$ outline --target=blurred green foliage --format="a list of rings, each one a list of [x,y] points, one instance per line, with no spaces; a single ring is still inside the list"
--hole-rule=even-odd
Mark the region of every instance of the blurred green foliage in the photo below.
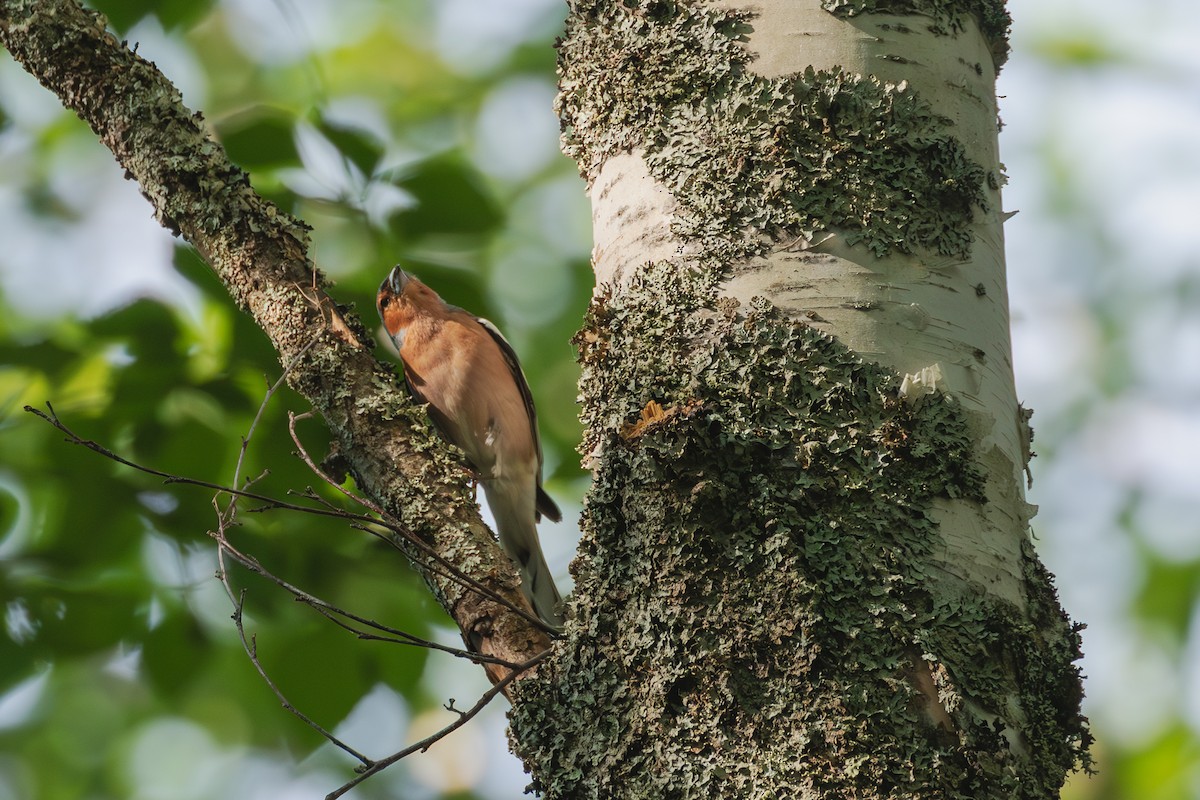
[[[189,303],[134,299],[85,319],[68,307],[55,314],[29,314],[9,299],[0,315],[0,595],[5,605],[6,633],[0,640],[0,800],[145,797],[320,796],[351,777],[350,763],[281,706],[242,650],[216,570],[214,491],[165,482],[65,442],[58,431],[21,408],[51,403],[65,425],[130,460],[173,474],[228,485],[268,387],[281,373],[268,342],[188,247],[178,243],[166,269],[194,288]],[[277,31],[259,23],[256,36],[289,38],[289,52],[271,59],[258,51],[236,4],[172,0],[97,2],[117,32],[171,74],[170,63],[184,65],[192,104],[263,194],[312,224],[316,262],[336,280],[335,294],[375,326],[374,291],[391,264],[404,261],[449,300],[498,321],[520,350],[542,414],[550,491],[569,505],[580,493],[572,337],[590,293],[586,241],[564,248],[556,237],[565,216],[587,215],[580,182],[577,203],[514,219],[507,210],[515,204],[542,210],[545,187],[574,176],[574,166],[560,155],[515,181],[490,178],[474,153],[476,113],[495,88],[516,75],[553,82],[553,55],[547,40],[562,12],[548,4],[482,75],[459,74],[432,45],[438,9],[425,3],[275,4]],[[414,718],[447,700],[446,687],[422,678],[446,672],[449,657],[419,648],[356,640],[266,580],[232,565],[232,584],[245,592],[246,628],[269,675],[296,707],[328,729],[383,710],[362,703],[382,686],[399,697],[398,715]],[[402,556],[362,532],[326,519],[275,510],[258,513],[245,501],[232,541],[279,576],[326,601],[409,633],[455,644],[457,634]],[[76,210],[70,188],[54,184],[56,152],[84,150],[88,170],[119,172],[83,126],[64,112],[24,125],[30,164],[44,165],[15,186],[31,214],[76,224],[93,209]],[[346,504],[294,455],[286,413],[308,411],[303,399],[285,388],[273,397],[249,442],[240,478],[262,475],[254,491],[282,498],[312,486],[331,503]],[[517,244],[547,255],[515,275],[521,282],[540,283],[539,269],[553,269],[563,290],[531,325],[493,292],[495,262]],[[403,766],[355,791],[357,797],[430,797]],[[375,758],[403,747],[405,719],[392,715],[394,739],[348,741]],[[319,460],[328,450],[328,434],[317,419],[299,425],[307,449]],[[472,779],[448,776],[428,784],[465,798]],[[473,682],[455,688],[460,708],[487,682],[468,664]],[[1,138],[15,112],[0,97]],[[310,10],[338,30],[308,29]],[[387,718],[355,729],[372,737]],[[541,127],[558,125],[548,104]]]
[[[1066,800],[1184,800],[1200,797],[1200,670],[1200,526],[1200,474],[1194,467],[1200,364],[1197,279],[1200,274],[1200,237],[1191,211],[1198,206],[1195,86],[1200,63],[1195,57],[1195,7],[1166,1],[1129,6],[1118,3],[1012,2],[1016,33],[1006,109],[1014,109],[1018,131],[1002,142],[1005,162],[1023,166],[1012,172],[1005,205],[1023,212],[1006,226],[1014,307],[1015,366],[1024,401],[1036,409],[1032,501],[1043,509],[1032,523],[1046,563],[1056,573],[1066,609],[1089,627],[1084,633],[1086,708],[1094,724],[1096,776],[1075,775],[1062,794]]]

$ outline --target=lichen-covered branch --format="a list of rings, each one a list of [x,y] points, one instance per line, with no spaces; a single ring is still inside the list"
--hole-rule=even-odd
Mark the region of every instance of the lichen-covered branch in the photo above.
[[[371,336],[355,316],[339,307],[325,291],[323,275],[309,262],[307,227],[255,193],[246,174],[229,161],[220,145],[208,137],[202,118],[183,106],[179,92],[157,68],[125,47],[106,30],[103,17],[71,0],[3,0],[0,4],[0,40],[16,60],[90,126],[150,202],[159,221],[193,245],[218,274],[238,306],[250,314],[274,344],[282,362],[290,365],[289,383],[312,403],[334,433],[341,455],[363,489],[450,562],[495,593],[518,605],[524,604],[511,563],[498,548],[465,489],[461,462],[439,445],[422,411],[398,388],[393,370],[373,357]],[[470,648],[510,663],[524,663],[549,646],[546,634],[520,615],[450,579],[426,575],[440,600],[458,623]],[[491,667],[493,680],[505,677],[503,667]]]

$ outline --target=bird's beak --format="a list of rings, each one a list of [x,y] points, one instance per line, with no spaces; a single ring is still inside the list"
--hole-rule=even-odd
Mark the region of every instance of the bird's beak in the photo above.
[[[386,288],[391,291],[394,295],[398,296],[402,294],[405,287],[412,277],[399,266],[395,266],[390,272],[381,287],[381,291]]]

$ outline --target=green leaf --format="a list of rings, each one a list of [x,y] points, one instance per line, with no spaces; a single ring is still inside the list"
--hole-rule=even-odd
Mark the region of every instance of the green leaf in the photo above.
[[[214,0],[157,0],[154,11],[164,28],[169,31],[179,28],[186,29],[203,19],[214,5]]]
[[[205,633],[188,610],[175,610],[167,613],[155,628],[147,633],[143,639],[142,665],[146,675],[157,691],[171,698],[179,697],[207,667],[212,649],[217,646]]]
[[[394,215],[391,220],[392,230],[401,240],[418,238],[434,234],[484,235],[499,227],[505,217],[503,210],[479,173],[457,154],[447,154],[422,162],[394,183],[415,197],[417,204]]]
[[[276,168],[299,164],[299,158],[293,136],[295,116],[281,109],[265,105],[258,105],[222,119],[215,123],[217,133],[231,159],[240,166],[249,170]]]
[[[1114,42],[1106,40],[1104,33],[1096,30],[1083,30],[1068,32],[1057,31],[1050,35],[1042,35],[1034,40],[1033,51],[1036,55],[1044,60],[1061,67],[1092,68],[1124,64],[1130,61],[1129,56],[1120,50]]]
[[[123,34],[151,13],[158,18],[165,30],[189,27],[204,17],[213,5],[213,0],[97,0],[89,4],[105,15],[114,30]]]
[[[91,5],[106,16],[110,26],[119,33],[126,32],[144,17],[153,12],[154,8],[157,4],[157,0],[95,0]]]
[[[361,170],[364,175],[371,176],[384,154],[383,146],[370,132],[331,121],[319,116],[314,122],[316,128],[337,148],[339,152]]]
[[[1136,599],[1134,608],[1139,617],[1159,625],[1165,625],[1175,637],[1185,638],[1194,613],[1194,599],[1200,591],[1200,562],[1190,562],[1178,563],[1165,560],[1150,552],[1145,552],[1142,559],[1145,576],[1141,591]]]
[[[49,591],[31,598],[30,612],[40,625],[37,636],[31,646],[36,651],[43,651],[46,657],[62,658],[72,656],[85,656],[114,649],[129,636],[131,622],[145,601],[136,593],[115,590],[113,586],[99,582],[94,586],[78,592]],[[105,602],[97,602],[96,597],[103,597]]]
[[[20,509],[19,499],[0,484],[0,544],[4,542],[8,536],[14,533],[13,527],[17,519]]]

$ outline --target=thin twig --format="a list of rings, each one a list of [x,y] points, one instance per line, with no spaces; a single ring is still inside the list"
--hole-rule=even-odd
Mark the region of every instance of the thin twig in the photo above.
[[[393,538],[373,528],[381,526],[393,534],[401,534],[403,530],[397,523],[390,524],[372,516],[355,514],[338,509],[325,510],[277,501],[270,497],[245,490],[166,473],[125,459],[97,443],[78,436],[57,417],[51,405],[47,403],[50,415],[28,406],[26,410],[43,419],[65,434],[69,443],[81,445],[103,456],[141,472],[164,478],[166,482],[210,488],[237,498],[245,498],[267,503],[271,509],[288,510],[345,520],[352,527],[374,536],[400,552],[405,552]],[[424,646],[424,640],[340,609],[305,592],[272,574],[260,564],[229,546],[238,563],[277,584],[317,610],[322,608],[384,633],[403,638],[405,643]],[[448,579],[464,582],[468,587],[500,602],[507,602],[484,586],[470,587],[470,577],[453,574],[451,565],[445,563],[446,570],[439,570],[435,565],[412,559],[421,567]],[[512,666],[511,662],[428,641],[429,647],[481,663],[493,663],[504,666]],[[343,625],[361,639],[395,640],[364,633]],[[425,546],[428,555],[438,555],[416,538],[416,544]],[[225,523],[227,528],[237,524],[231,517]],[[265,475],[261,475],[245,484],[251,486]],[[267,510],[263,505],[248,511],[256,512]],[[322,478],[328,481],[328,477],[318,471]]]
[[[459,715],[456,720],[433,734],[383,759],[375,761],[352,780],[327,795],[325,800],[335,800],[368,778],[413,753],[426,751],[434,744],[471,720],[511,683],[518,677],[544,660],[553,651],[545,650],[523,663],[487,690],[471,708],[465,711],[458,711]]]
[[[441,573],[444,577],[456,581],[465,589],[472,590],[518,614],[552,637],[558,637],[558,633],[534,614],[518,606],[464,573],[379,505],[346,489],[334,480],[316,464],[302,443],[295,428],[296,422],[309,417],[311,413],[299,414],[289,411],[289,432],[298,449],[298,455],[316,475],[346,497],[378,515],[380,520],[371,520],[381,524],[389,530],[401,536],[438,564],[448,570],[449,574]]]
[[[165,484],[175,484],[190,485],[261,502],[267,505],[254,510],[287,510],[366,523],[379,524],[379,520],[370,516],[335,510],[315,508],[289,503],[264,495],[212,482],[164,472],[126,459],[96,442],[82,438],[63,423],[57,416],[51,404],[47,403],[50,414],[28,405],[24,406],[24,410],[41,418],[65,434],[67,443],[81,446],[109,459],[140,472],[162,478]]]
[[[267,391],[246,434],[241,440],[240,452],[235,467],[233,485],[238,486],[240,473],[247,453],[250,440],[253,436],[271,399],[282,386],[292,369],[317,341],[315,337],[308,341],[285,367],[279,378],[273,383],[269,384]]]
[[[301,711],[290,702],[266,671],[258,657],[256,637],[247,635],[244,626],[243,615],[245,596],[245,588],[236,594],[229,580],[229,575],[224,559],[225,553],[230,549],[225,534],[226,527],[230,519],[217,507],[218,515],[218,530],[214,535],[218,542],[218,569],[217,576],[234,606],[233,620],[241,643],[252,665],[269,688],[275,695],[283,707],[335,746],[357,759],[365,766],[371,766],[374,762],[344,742]],[[218,506],[214,497],[214,506]]]
[[[514,669],[520,665],[506,660],[434,642],[385,625],[345,610],[307,592],[268,571],[258,560],[240,551],[218,533],[213,533],[221,548],[235,561],[249,571],[272,582],[334,623],[361,639],[383,641],[418,646],[443,652],[478,663],[494,664]],[[365,632],[339,618],[344,618],[389,635],[381,636]]]
[[[255,669],[280,702],[283,707],[331,743],[357,760],[368,769],[376,763],[341,740],[305,714],[291,703],[268,674],[258,658],[256,636],[247,637],[243,621],[245,589],[238,593],[236,599],[231,597],[235,604],[235,610],[232,616],[242,645]],[[222,583],[230,590],[226,574],[223,569],[220,574]]]
[[[545,651],[522,664],[432,642],[341,609],[270,573],[258,560],[238,550],[228,541],[227,530],[237,525],[238,501],[244,498],[264,504],[249,511],[288,510],[336,518],[381,539],[412,558],[395,537],[408,541],[430,562],[413,559],[420,567],[495,601],[545,630],[543,621],[462,572],[380,506],[343,488],[316,464],[303,445],[294,426],[297,421],[312,415],[289,413],[289,431],[303,461],[323,481],[379,517],[353,513],[332,505],[310,487],[302,496],[321,505],[314,507],[285,502],[248,490],[270,473],[266,470],[237,488],[250,443],[271,399],[285,381],[291,366],[269,387],[247,433],[242,439],[232,487],[163,472],[128,460],[96,442],[79,437],[58,418],[51,404],[47,403],[48,414],[26,405],[25,410],[42,418],[66,435],[66,440],[140,472],[162,478],[166,484],[178,483],[216,490],[212,500],[217,516],[217,531],[211,533],[218,545],[218,570],[217,575],[234,609],[232,616],[240,641],[252,665],[283,707],[340,750],[358,760],[361,772],[357,777],[327,796],[327,800],[335,800],[353,787],[412,753],[425,750],[473,718],[512,682],[546,658],[550,651]],[[359,638],[425,647],[477,662],[502,666],[509,672],[484,693],[470,710],[464,711],[448,706],[459,716],[454,722],[427,738],[376,762],[353,748],[295,707],[269,675],[258,657],[256,635],[246,633],[244,624],[245,590],[236,591],[230,581],[227,557],[255,574],[265,577],[327,619]],[[223,509],[219,500],[223,493],[230,499]],[[381,534],[375,527],[383,527],[390,535]],[[293,365],[312,343],[298,353]]]
[[[318,494],[312,486],[306,486],[304,491],[300,492],[293,490],[288,490],[289,495],[296,495],[313,501],[329,509],[339,509],[334,503]]]
[[[256,635],[247,636],[244,625],[245,588],[235,593],[231,583],[225,560],[226,552],[248,568],[247,560],[229,544],[226,534],[227,527],[236,523],[237,503],[241,495],[232,493],[224,511],[219,507],[219,493],[213,497],[213,505],[217,513],[218,577],[234,607],[233,620],[244,650],[255,669],[280,702],[283,707],[331,743],[356,759],[366,767],[372,766],[374,762],[340,739],[293,705],[266,671],[258,657]],[[284,369],[281,375],[268,389],[245,436],[241,440],[241,449],[235,466],[233,484],[237,486],[248,447],[271,399],[283,384],[292,368],[315,341],[309,342]],[[265,471],[257,477],[246,482],[248,488],[266,475]],[[266,572],[259,567],[255,572]]]
[[[552,638],[557,638],[560,634],[546,625],[541,619],[466,574],[412,532],[397,519],[369,500],[349,492],[335,482],[319,468],[300,443],[294,429],[294,420],[289,422],[289,428],[305,462],[320,478],[351,499],[380,516],[374,517],[350,512],[332,507],[318,508],[285,502],[268,496],[208,481],[171,474],[128,460],[94,441],[82,438],[68,427],[58,417],[48,402],[49,415],[26,404],[24,410],[42,418],[66,435],[69,443],[78,445],[135,470],[164,479],[164,484],[183,484],[206,488],[238,498],[247,498],[265,504],[252,511],[287,510],[371,525],[380,525],[413,545],[442,569],[434,568],[432,564],[413,559],[421,567],[452,581],[501,605],[519,615],[545,632]],[[404,552],[389,536],[378,537]]]

